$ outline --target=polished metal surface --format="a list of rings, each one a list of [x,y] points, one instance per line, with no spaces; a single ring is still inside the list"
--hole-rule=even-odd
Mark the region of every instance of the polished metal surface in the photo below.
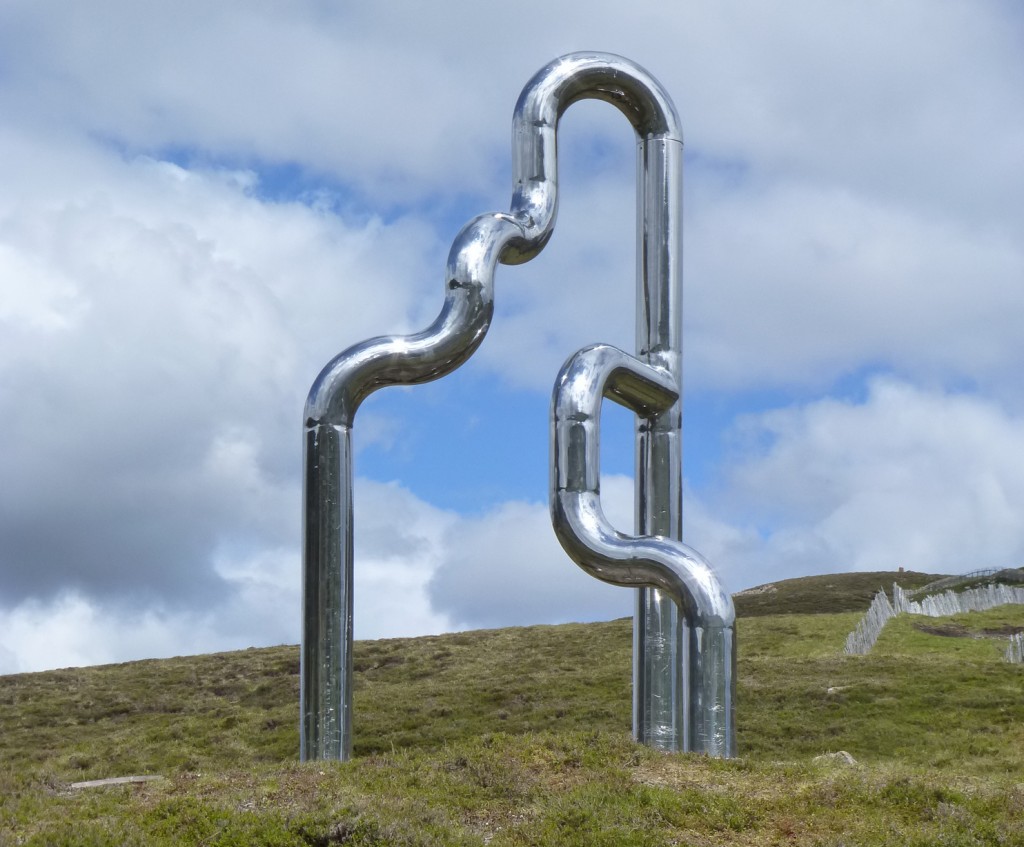
[[[588,347],[569,360],[558,378],[553,401],[552,448],[552,520],[558,537],[573,560],[596,577],[617,585],[637,585],[633,654],[633,732],[638,741],[666,751],[695,751],[723,757],[735,755],[735,640],[733,603],[707,564],[682,542],[681,344],[682,328],[681,244],[683,136],[671,101],[658,82],[634,65],[629,79],[621,68],[609,72],[615,83],[593,82],[631,120],[637,135],[637,187],[636,358],[603,346]],[[599,408],[604,395],[637,413],[635,537],[618,534],[604,519],[599,497]],[[664,390],[659,403],[650,402],[656,383]]]
[[[451,249],[446,276],[446,297],[440,315],[427,330],[411,336],[374,338],[346,350],[327,365],[312,386],[305,408],[304,492],[303,619],[300,677],[300,759],[348,759],[351,755],[352,607],[353,551],[351,429],[358,405],[369,393],[385,385],[422,383],[445,375],[470,357],[486,333],[493,310],[492,284],[495,265],[512,238],[522,239],[523,228],[504,215],[484,215],[473,220],[460,232]]]
[[[680,395],[677,378],[666,369],[654,366],[606,344],[584,348],[569,359],[558,376],[553,395],[551,509],[555,532],[567,554],[592,576],[618,586],[649,587],[661,595],[645,619],[644,638],[634,644],[634,732],[639,741],[667,751],[694,751],[722,757],[735,755],[734,705],[735,679],[734,609],[731,599],[701,556],[675,538],[655,534],[627,535],[614,529],[605,517],[600,500],[600,421],[602,398],[609,398],[638,414],[640,441],[657,428],[658,419],[677,409]],[[665,609],[667,600],[676,614],[655,620]],[[658,504],[645,504],[648,512],[658,512]],[[650,454],[640,447],[641,461]],[[671,469],[659,468],[659,472],[670,476]]]
[[[524,89],[514,111],[512,141],[514,187],[510,212],[480,215],[465,226],[451,247],[445,277],[445,301],[437,320],[420,334],[374,338],[343,351],[325,367],[310,390],[305,409],[303,612],[300,711],[301,759],[347,759],[351,754],[352,606],[353,558],[351,432],[358,404],[373,391],[386,385],[422,383],[445,375],[465,361],[483,341],[493,313],[493,278],[497,263],[518,264],[537,256],[552,235],[557,211],[557,123],[567,106],[583,98],[611,102],[630,120],[638,138],[638,358],[604,347],[587,348],[569,363],[587,376],[558,380],[574,401],[592,410],[606,393],[638,412],[638,537],[621,536],[601,515],[594,443],[586,429],[569,429],[565,437],[585,439],[563,450],[569,465],[554,473],[559,480],[573,479],[575,488],[558,489],[552,505],[556,531],[576,561],[599,577],[618,584],[653,586],[640,589],[635,646],[634,729],[639,739],[664,749],[692,749],[730,756],[735,746],[733,731],[734,649],[731,603],[704,562],[681,544],[680,343],[681,323],[679,270],[682,138],[674,108],[658,83],[637,65],[613,54],[575,53],[556,60],[537,73]]]

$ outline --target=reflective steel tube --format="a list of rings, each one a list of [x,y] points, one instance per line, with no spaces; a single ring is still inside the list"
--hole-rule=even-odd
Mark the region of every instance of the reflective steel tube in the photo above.
[[[492,280],[497,261],[513,237],[521,237],[522,229],[505,215],[483,215],[467,224],[453,243],[447,267],[445,301],[440,315],[427,330],[413,335],[375,338],[348,349],[331,361],[317,377],[307,399],[305,411],[303,546],[303,617],[300,671],[300,756],[303,761],[321,759],[349,759],[352,750],[351,727],[353,541],[351,431],[356,408],[367,395],[384,385],[421,383],[437,378],[456,368],[472,354],[486,333],[493,311]]]
[[[627,367],[608,384],[652,398],[649,418],[642,418],[638,431],[638,532],[678,539],[681,508],[679,413],[680,331],[678,250],[682,138],[673,106],[656,81],[630,61],[610,54],[576,53],[557,59],[537,73],[523,90],[514,113],[512,147],[514,186],[510,212],[481,215],[462,228],[449,253],[442,311],[431,327],[415,335],[376,338],[351,347],[329,362],[311,387],[305,410],[303,610],[300,711],[301,759],[346,759],[351,755],[352,597],[352,480],[350,434],[358,406],[369,393],[385,385],[421,383],[440,377],[462,364],[482,342],[493,313],[493,276],[497,264],[523,263],[539,253],[552,235],[557,209],[557,123],[564,110],[578,99],[595,98],[612,103],[630,119],[639,140],[638,360],[657,376],[626,377]],[[698,655],[697,668],[708,664],[706,628],[696,626],[696,642],[679,622],[674,603],[681,602],[703,621],[710,618],[685,579],[679,562],[660,549],[665,539],[629,540],[642,545],[626,557],[620,540],[608,546],[632,563],[636,574],[652,578],[627,584],[648,584],[644,623],[638,623],[638,667],[652,667],[637,676],[636,690],[657,706],[640,709],[654,718],[635,719],[638,738],[660,746],[666,714],[674,715],[686,689],[667,696],[664,681],[679,668],[680,657]],[[581,554],[593,538],[561,530],[563,541],[577,536]],[[670,645],[668,652],[647,647],[657,642]],[[576,506],[567,498],[565,514],[575,514]],[[589,500],[599,509],[596,487]],[[731,685],[732,671],[721,676]]]
[[[639,429],[657,431],[661,420],[679,406],[678,383],[672,374],[607,345],[593,345],[572,356],[558,375],[553,397],[551,508],[555,532],[568,555],[592,576],[618,586],[644,586],[662,602],[656,610],[668,604],[676,611],[670,621],[658,620],[669,633],[649,625],[647,633],[666,640],[646,652],[647,663],[634,662],[634,727],[638,740],[662,750],[700,752],[719,757],[735,756],[735,648],[733,603],[705,560],[676,538],[654,534],[626,535],[614,529],[605,517],[600,500],[600,418],[602,398],[610,398],[636,413],[642,422]]]

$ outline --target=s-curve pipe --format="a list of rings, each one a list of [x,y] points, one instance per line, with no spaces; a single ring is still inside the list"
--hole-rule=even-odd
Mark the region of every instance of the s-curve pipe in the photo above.
[[[676,627],[668,633],[665,642],[653,645],[662,662],[652,669],[662,675],[650,681],[641,678],[652,666],[634,661],[634,730],[639,741],[670,752],[698,752],[717,757],[735,756],[735,618],[733,602],[701,555],[674,538],[657,535],[629,536],[615,530],[605,517],[600,500],[600,417],[603,398],[610,398],[638,415],[641,431],[656,430],[659,417],[671,412],[679,402],[679,387],[673,374],[608,345],[593,345],[580,350],[566,362],[557,378],[553,395],[551,504],[552,522],[563,548],[587,573],[603,581],[620,586],[649,587],[670,600],[678,611]],[[645,704],[639,697],[656,692],[661,697]]]
[[[495,266],[512,241],[523,236],[524,228],[505,215],[480,215],[464,227],[451,248],[446,273],[446,297],[440,314],[430,327],[414,335],[375,338],[349,348],[331,361],[317,377],[307,398],[305,413],[304,478],[303,619],[300,671],[300,760],[350,759],[352,744],[353,539],[352,468],[351,432],[355,413],[363,398],[384,385],[423,383],[443,376],[463,363],[477,349],[487,330],[493,311],[493,277]]]
[[[351,432],[356,411],[365,396],[386,385],[423,383],[443,376],[461,365],[481,344],[493,314],[493,279],[497,264],[519,264],[537,256],[552,235],[557,211],[557,123],[564,110],[575,101],[589,98],[609,101],[627,116],[637,133],[639,191],[644,212],[638,259],[638,356],[678,380],[680,331],[678,269],[681,138],[674,109],[658,83],[643,69],[622,57],[600,53],[574,53],[556,60],[539,71],[522,91],[513,116],[512,143],[514,189],[509,213],[485,213],[469,222],[454,240],[446,266],[444,306],[432,325],[418,334],[374,338],[349,348],[330,361],[313,383],[305,407],[303,566],[303,619],[300,680],[300,753],[302,760],[347,759],[351,756],[353,528]],[[653,418],[637,442],[648,459],[642,461],[645,510],[638,517],[638,532],[670,536],[677,531],[680,500],[676,476],[679,452],[679,401]],[[656,670],[642,673],[639,688],[661,698],[663,650],[647,647],[679,629],[675,604],[662,587],[640,590],[637,631],[643,642],[635,651],[638,661]],[[653,736],[634,717],[636,736],[652,744]]]

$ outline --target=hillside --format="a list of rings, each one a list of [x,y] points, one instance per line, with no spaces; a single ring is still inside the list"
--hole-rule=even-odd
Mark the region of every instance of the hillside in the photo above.
[[[842,642],[860,614],[853,611],[827,614],[759,614],[739,620],[739,759],[727,762],[654,753],[630,741],[630,621],[542,626],[356,643],[356,759],[349,764],[297,762],[298,650],[288,647],[0,677],[0,844],[404,845],[935,845],[1024,845],[1024,668],[1002,663],[997,640],[930,636],[907,621],[886,631],[870,657],[843,657]],[[954,622],[970,634],[1024,625],[1024,607],[1006,607]],[[163,781],[74,790],[74,782],[135,774],[162,775]],[[820,588],[836,595],[861,581],[830,575]],[[803,608],[810,588],[778,583],[775,598],[800,597]],[[841,749],[852,754],[857,764],[814,757]]]
[[[945,575],[930,574],[908,571],[876,571],[842,574],[832,574],[783,580],[749,589],[733,596],[738,617],[784,614],[814,614],[856,611],[864,612],[877,592],[882,588],[891,593],[891,587],[895,583],[906,589],[918,588],[940,579]]]

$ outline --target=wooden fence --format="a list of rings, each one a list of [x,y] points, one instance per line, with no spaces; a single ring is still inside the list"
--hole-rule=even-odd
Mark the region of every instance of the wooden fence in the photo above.
[[[894,616],[905,613],[936,617],[942,617],[974,611],[981,611],[1008,604],[1024,604],[1024,587],[999,584],[991,584],[959,592],[948,590],[942,593],[925,597],[919,601],[910,599],[909,593],[894,583],[893,590],[893,602],[889,600],[883,588],[878,592],[864,617],[847,637],[844,653],[854,655],[865,655],[873,647],[886,623]],[[1007,661],[1024,663],[1022,637],[1019,633],[1012,637],[1010,646],[1006,652]]]

